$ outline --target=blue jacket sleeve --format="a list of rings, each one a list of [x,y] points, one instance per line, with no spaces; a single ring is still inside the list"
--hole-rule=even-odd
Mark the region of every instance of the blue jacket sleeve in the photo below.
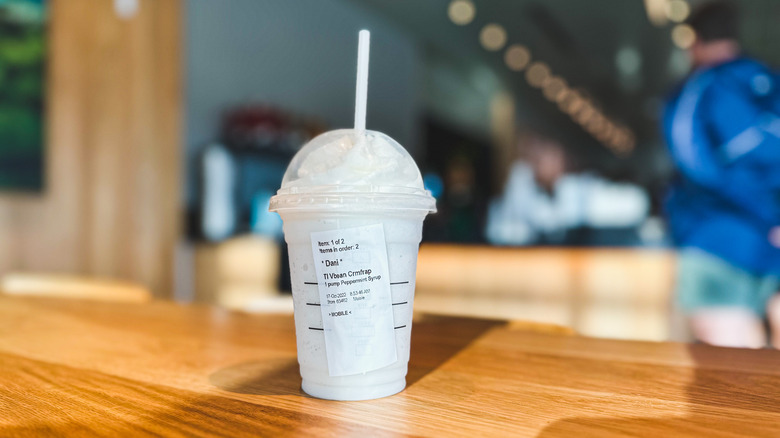
[[[726,167],[757,164],[766,168],[771,166],[776,170],[780,170],[780,118],[763,108],[759,104],[757,98],[748,84],[740,84],[734,78],[717,80],[708,90],[704,103],[704,116],[707,121],[707,129],[711,134]]]
[[[740,96],[732,95],[711,83],[697,90],[693,87],[687,87],[676,104],[670,105],[665,122],[665,132],[672,156],[679,170],[685,178],[704,188],[733,208],[753,218],[764,226],[771,226],[780,222],[774,203],[774,199],[764,179],[747,167],[724,161],[719,148],[718,137],[725,138],[750,127],[755,118],[755,109],[745,115],[734,113],[746,110],[748,102],[741,102],[741,106],[733,107]]]

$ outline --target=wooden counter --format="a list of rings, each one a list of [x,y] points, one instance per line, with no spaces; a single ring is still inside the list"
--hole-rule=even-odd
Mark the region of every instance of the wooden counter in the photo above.
[[[635,340],[663,341],[688,339],[672,301],[675,273],[675,254],[669,250],[638,248],[559,248],[555,247],[515,248],[471,245],[431,244],[425,243],[420,247],[417,275],[416,309],[439,314],[530,320],[568,326],[587,336]]]
[[[331,402],[311,398],[300,392],[292,317],[288,315],[247,315],[206,307],[183,306],[170,303],[118,304],[0,296],[0,436],[98,434],[106,436],[134,435],[315,436],[375,436],[398,435],[445,436],[649,436],[780,436],[780,352],[767,350],[752,351],[668,343],[627,342],[531,332],[499,321],[446,317],[419,317],[414,324],[412,355],[407,389],[394,397],[364,402]]]
[[[670,250],[634,248],[497,247],[493,246],[423,243],[420,248],[417,268],[415,308],[423,312],[459,316],[516,319],[564,325],[588,336],[618,339],[660,341],[689,339],[684,321],[673,303],[676,254]],[[280,251],[275,242],[258,235],[244,235],[216,244],[198,244],[195,248],[195,301],[246,311],[292,310],[291,299],[286,305],[277,290]]]

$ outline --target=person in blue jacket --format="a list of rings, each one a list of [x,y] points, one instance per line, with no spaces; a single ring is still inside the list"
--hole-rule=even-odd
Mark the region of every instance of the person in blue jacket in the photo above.
[[[768,342],[763,320],[767,317],[774,333],[772,340],[776,347],[780,346],[780,300],[776,297],[780,275],[780,159],[780,85],[774,72],[761,63],[742,55],[737,38],[737,11],[731,2],[707,3],[692,13],[688,21],[696,34],[696,39],[689,51],[695,70],[672,95],[664,112],[663,129],[678,175],[666,203],[672,235],[679,247],[677,288],[678,302],[688,318],[693,335],[702,342],[723,346],[761,348]]]

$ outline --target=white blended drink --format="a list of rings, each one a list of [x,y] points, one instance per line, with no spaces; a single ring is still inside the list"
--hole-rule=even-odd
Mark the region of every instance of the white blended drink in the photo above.
[[[314,397],[338,400],[362,400],[382,397],[397,393],[404,388],[409,358],[416,265],[423,220],[428,213],[435,211],[435,201],[423,187],[419,170],[411,157],[398,143],[381,133],[372,131],[337,130],[318,136],[303,148],[291,162],[277,195],[272,199],[271,210],[279,213],[284,222],[284,239],[288,242],[298,351],[303,390]]]
[[[335,400],[366,400],[392,395],[404,389],[409,358],[416,266],[423,221],[427,214],[436,211],[434,198],[425,190],[418,167],[405,149],[391,138],[379,132],[365,130],[366,98],[368,71],[369,32],[361,30],[359,42],[355,128],[331,131],[314,138],[297,153],[288,167],[279,190],[271,200],[270,209],[281,215],[289,253],[298,356],[303,390],[312,396]]]

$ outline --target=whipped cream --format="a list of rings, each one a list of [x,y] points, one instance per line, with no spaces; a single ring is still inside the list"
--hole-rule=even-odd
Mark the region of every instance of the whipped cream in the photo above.
[[[423,189],[423,181],[417,165],[405,149],[393,139],[379,132],[368,130],[361,133],[351,129],[343,129],[327,132],[315,138],[301,149],[290,164],[282,182],[282,189],[296,187],[345,186],[355,191],[370,190],[370,187],[403,187]]]

